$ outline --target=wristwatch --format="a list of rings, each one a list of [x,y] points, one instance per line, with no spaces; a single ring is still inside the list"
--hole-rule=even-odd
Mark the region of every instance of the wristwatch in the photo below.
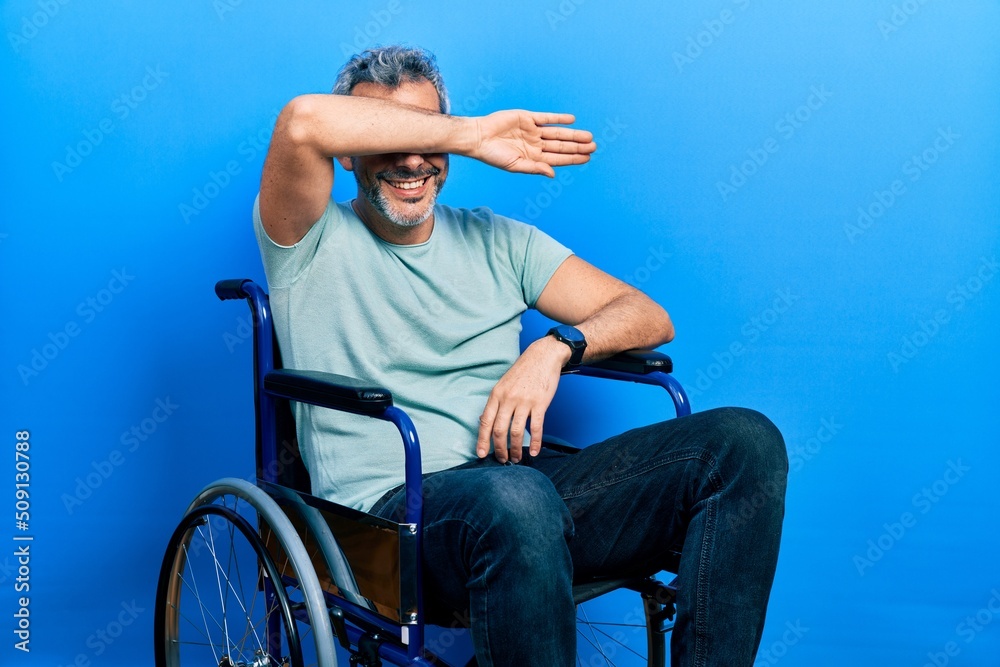
[[[586,339],[582,332],[570,325],[559,325],[549,330],[547,334],[553,336],[558,340],[569,346],[572,352],[569,362],[565,365],[568,369],[580,365],[587,345]]]

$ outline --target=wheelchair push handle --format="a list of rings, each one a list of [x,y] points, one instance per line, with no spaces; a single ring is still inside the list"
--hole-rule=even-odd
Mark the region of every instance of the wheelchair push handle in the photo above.
[[[215,292],[220,300],[246,299],[251,295],[244,289],[244,285],[252,281],[249,279],[225,279],[217,282],[215,286]]]

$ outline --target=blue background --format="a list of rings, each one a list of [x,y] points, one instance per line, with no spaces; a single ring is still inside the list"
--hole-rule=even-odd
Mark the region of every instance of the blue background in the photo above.
[[[1000,8],[989,0],[800,2],[698,0],[684,4],[511,0],[504,3],[270,3],[233,0],[164,2],[21,0],[3,2],[0,259],[3,304],[2,425],[0,592],[0,660],[4,665],[149,664],[154,581],[168,534],[195,491],[218,476],[252,474],[251,364],[245,307],[217,302],[211,286],[225,276],[264,279],[248,217],[274,115],[295,94],[327,91],[348,51],[401,40],[436,52],[458,114],[517,108],[574,112],[601,144],[592,162],[552,180],[505,173],[456,157],[443,201],[460,206],[483,205],[534,222],[592,262],[644,290],[670,310],[679,333],[668,349],[697,409],[732,404],[761,409],[782,428],[792,464],[781,556],[758,665],[854,665],[1000,664],[997,510],[996,326],[1000,85]],[[592,440],[666,413],[665,398],[654,390],[568,380],[554,420],[571,439]],[[31,655],[13,651],[13,442],[17,429],[31,431]],[[132,621],[110,645],[94,637],[122,615]],[[335,196],[352,197],[354,180],[339,171]],[[545,323],[528,316],[525,338],[539,335]],[[158,401],[173,406],[163,423],[152,421]],[[122,439],[145,422],[144,440]],[[586,421],[571,407],[588,400]]]

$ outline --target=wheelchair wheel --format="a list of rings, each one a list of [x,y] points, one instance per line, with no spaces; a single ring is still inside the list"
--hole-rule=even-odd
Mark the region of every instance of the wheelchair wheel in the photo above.
[[[577,664],[589,667],[612,665],[619,667],[632,666],[648,666],[662,667],[667,663],[666,634],[672,627],[665,619],[673,617],[672,592],[662,584],[651,580],[648,590],[642,590],[641,601],[634,591],[621,589],[577,605]]]
[[[192,503],[171,538],[161,569],[157,592],[155,628],[155,658],[157,667],[187,667],[194,664],[222,667],[336,667],[336,658],[329,616],[318,580],[305,549],[287,517],[270,497],[254,485],[240,479],[223,479],[205,488]]]

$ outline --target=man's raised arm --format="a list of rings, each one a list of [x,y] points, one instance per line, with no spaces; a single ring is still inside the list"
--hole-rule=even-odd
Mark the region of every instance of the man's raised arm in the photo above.
[[[283,246],[297,243],[322,214],[328,202],[334,179],[333,156],[342,158],[389,153],[433,154],[450,153],[471,157],[508,171],[554,176],[553,167],[587,162],[596,147],[589,132],[559,126],[574,122],[573,115],[515,110],[500,111],[483,117],[452,116],[376,97],[378,89],[369,91],[370,95],[303,95],[292,100],[279,115],[263,170],[260,201],[261,219],[270,238]]]

